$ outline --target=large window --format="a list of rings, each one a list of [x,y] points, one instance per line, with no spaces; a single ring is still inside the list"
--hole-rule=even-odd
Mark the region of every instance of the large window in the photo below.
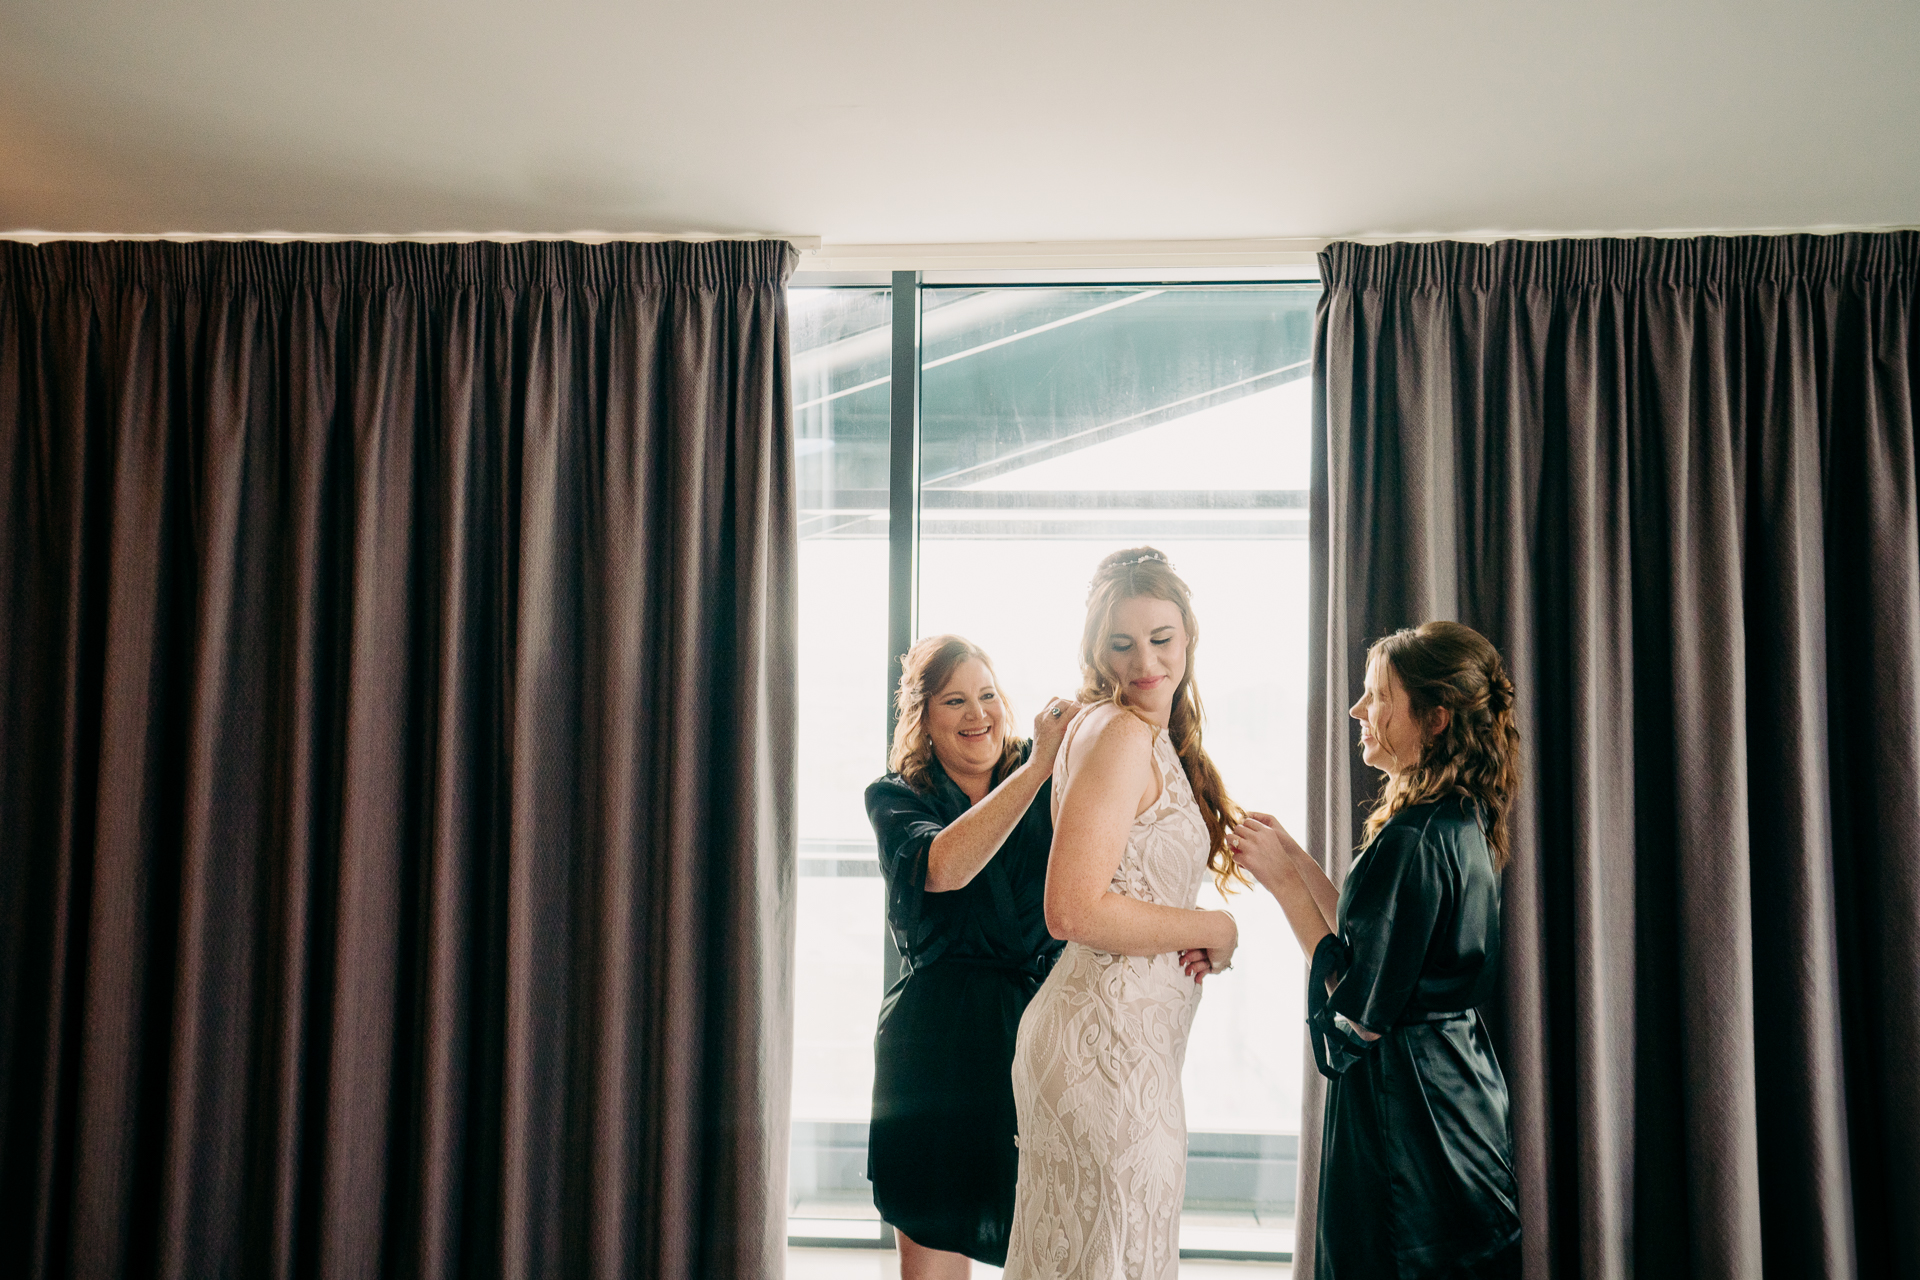
[[[801,862],[792,1233],[797,1240],[880,1241],[863,1169],[873,1027],[889,968],[876,855],[860,792],[883,768],[886,724],[892,318],[895,305],[920,306],[919,634],[958,631],[988,648],[1018,713],[1078,686],[1077,647],[1087,578],[1107,551],[1148,542],[1165,550],[1192,587],[1201,633],[1195,666],[1207,706],[1207,745],[1237,800],[1303,828],[1308,367],[1316,285],[922,287],[907,295],[872,289],[794,289],[796,415],[801,483]],[[1262,891],[1232,897],[1244,941],[1233,972],[1209,981],[1189,1046],[1185,1082],[1191,1139],[1183,1251],[1230,1255],[1290,1254],[1302,1046],[1304,967],[1280,911]]]

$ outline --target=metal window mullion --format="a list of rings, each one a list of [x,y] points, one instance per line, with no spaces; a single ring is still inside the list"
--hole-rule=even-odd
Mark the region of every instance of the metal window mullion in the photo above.
[[[920,272],[903,271],[892,274],[891,426],[889,464],[889,548],[887,741],[890,746],[898,715],[893,695],[901,678],[903,656],[914,641],[918,627],[921,420],[920,415],[921,337]],[[889,990],[905,967],[889,928],[883,927],[884,950],[883,981]]]
[[[897,716],[893,698],[901,673],[901,659],[916,637],[918,620],[921,440],[921,316],[919,271],[892,272],[891,312],[892,318],[890,467],[889,472],[889,550],[887,739],[890,746]]]
[[[918,627],[919,579],[922,320],[919,271],[892,272],[891,300],[892,344],[890,375],[891,419],[889,462],[889,551],[887,724],[887,745],[889,750],[898,716],[894,696],[902,671],[902,658],[915,639]],[[890,990],[904,970],[904,960],[883,917],[883,990]],[[897,1248],[893,1226],[881,1223],[881,1243],[884,1248]]]

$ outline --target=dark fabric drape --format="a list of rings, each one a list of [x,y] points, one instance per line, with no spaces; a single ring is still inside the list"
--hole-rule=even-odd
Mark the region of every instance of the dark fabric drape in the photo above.
[[[586,245],[0,245],[0,1261],[8,1277],[759,1276],[783,1267],[793,894],[794,534],[784,282],[792,251],[781,243]]]
[[[1359,689],[1366,641],[1428,617],[1458,619],[1485,632],[1507,655],[1519,693],[1528,774],[1504,896],[1503,1058],[1510,1084],[1529,1277],[1920,1276],[1920,501],[1916,501],[1916,391],[1920,389],[1920,235],[1902,235],[1331,247],[1324,256],[1317,350],[1313,589],[1312,848],[1343,873],[1373,779],[1358,765],[1345,709]],[[1301,1273],[1309,1275],[1320,1119],[1311,1071],[1302,1158]]]

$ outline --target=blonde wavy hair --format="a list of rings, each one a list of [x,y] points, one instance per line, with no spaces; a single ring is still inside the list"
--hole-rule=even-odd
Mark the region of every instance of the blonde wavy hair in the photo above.
[[[933,742],[925,727],[926,705],[943,691],[960,665],[972,659],[984,664],[1006,711],[1008,726],[1000,759],[995,766],[989,786],[996,786],[1020,764],[1026,740],[1013,732],[1013,708],[999,684],[991,659],[984,650],[960,636],[948,634],[921,638],[902,658],[902,673],[895,695],[897,719],[887,767],[918,792],[931,790],[930,767],[935,757]]]
[[[1187,635],[1186,668],[1174,696],[1168,731],[1207,827],[1209,842],[1208,864],[1223,895],[1232,892],[1234,884],[1250,882],[1226,845],[1227,831],[1243,817],[1202,745],[1203,706],[1195,677],[1195,658],[1200,636],[1187,585],[1160,550],[1145,546],[1115,552],[1102,559],[1090,584],[1080,657],[1083,684],[1077,698],[1085,706],[1105,701],[1138,714],[1126,703],[1123,685],[1111,665],[1109,644],[1115,610],[1126,600],[1145,597],[1169,601],[1178,607]]]
[[[1388,778],[1364,823],[1366,843],[1401,809],[1451,796],[1460,796],[1479,805],[1496,872],[1504,869],[1510,858],[1510,811],[1520,783],[1520,740],[1513,711],[1514,689],[1498,650],[1480,633],[1458,622],[1433,621],[1395,632],[1375,642],[1368,650],[1369,666],[1377,657],[1389,663],[1406,691],[1415,721],[1424,730],[1444,706],[1450,714],[1446,728],[1426,738],[1414,767]]]

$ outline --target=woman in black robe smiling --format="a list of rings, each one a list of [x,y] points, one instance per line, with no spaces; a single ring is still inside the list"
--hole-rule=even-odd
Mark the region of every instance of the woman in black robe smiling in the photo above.
[[[897,696],[898,720],[887,774],[867,787],[866,802],[887,883],[889,923],[907,971],[888,993],[878,1021],[868,1174],[880,1214],[899,1233],[902,1280],[952,1280],[968,1275],[971,1259],[1004,1266],[1018,1164],[1010,1073],[1019,1021],[1063,945],[1048,934],[1042,902],[1052,833],[1049,779],[1060,742],[1079,705],[1056,698],[1039,712],[1031,744],[1011,733],[1010,714],[985,653],[959,636],[923,638],[906,656]]]
[[[1318,1069],[1327,1079],[1315,1253],[1318,1280],[1520,1277],[1520,1233],[1504,1077],[1476,1008],[1494,993],[1500,944],[1499,873],[1508,858],[1508,811],[1517,786],[1519,741],[1512,713],[1513,690],[1498,653],[1482,635],[1454,622],[1431,622],[1387,636],[1370,649],[1364,693],[1349,713],[1360,722],[1363,759],[1387,776],[1380,798],[1366,822],[1366,842],[1338,893],[1317,864],[1269,815],[1250,815],[1230,839],[1237,861],[1277,897],[1311,962],[1308,1025]]]

